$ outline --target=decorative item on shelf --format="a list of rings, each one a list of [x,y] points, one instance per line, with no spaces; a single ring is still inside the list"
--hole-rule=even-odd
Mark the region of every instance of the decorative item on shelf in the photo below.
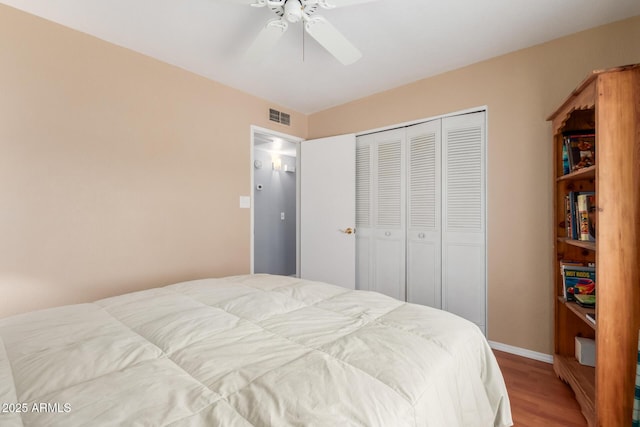
[[[571,195],[565,195],[565,219],[566,237],[573,240],[574,232],[573,234],[574,227],[573,210],[572,208]]]
[[[567,152],[570,171],[576,171],[583,168],[595,165],[596,160],[595,155],[595,130],[580,130],[578,131],[568,131],[563,133],[565,150]]]
[[[596,295],[594,294],[574,294],[574,297],[577,303],[581,306],[587,308],[595,308],[596,302]]]
[[[583,337],[575,336],[575,356],[577,361],[581,364],[587,366],[595,367],[595,340]]]

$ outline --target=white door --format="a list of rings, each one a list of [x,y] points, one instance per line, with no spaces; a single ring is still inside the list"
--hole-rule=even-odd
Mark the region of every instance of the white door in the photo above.
[[[357,237],[357,289],[375,291],[402,300],[406,300],[405,267],[405,233],[404,229],[405,203],[404,167],[405,129],[398,129],[357,137],[357,203],[356,207],[358,232]]]
[[[443,309],[459,315],[475,323],[485,332],[486,319],[485,207],[485,112],[481,112],[445,118],[442,122],[443,150],[443,185],[442,292]]]
[[[407,301],[441,309],[441,149],[441,119],[407,127],[407,286]]]
[[[388,295],[402,301],[406,301],[405,260],[405,171],[404,166],[405,132],[403,128],[374,134],[376,151],[374,156],[375,168],[374,192],[375,196],[374,203],[373,257],[374,279],[372,290]]]
[[[348,232],[355,229],[355,166],[355,134],[350,134],[314,140],[302,141],[300,149],[300,276],[305,279],[322,281],[355,290],[355,234]]]

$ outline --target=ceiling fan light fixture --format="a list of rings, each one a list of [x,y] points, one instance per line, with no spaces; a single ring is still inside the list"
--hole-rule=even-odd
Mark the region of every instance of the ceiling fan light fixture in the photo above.
[[[340,62],[344,65],[349,65],[357,61],[362,57],[362,53],[333,26],[323,17],[315,15],[315,11],[320,7],[326,9],[338,8],[344,6],[370,2],[376,0],[232,0],[241,3],[248,3],[255,7],[269,7],[279,18],[270,21],[265,25],[247,51],[245,56],[248,60],[257,61],[265,58],[274,47],[287,29],[288,25],[303,22],[303,27],[310,36]]]
[[[286,0],[284,7],[284,16],[286,20],[292,23],[298,22],[302,19],[303,13],[303,8],[301,2],[298,0]]]

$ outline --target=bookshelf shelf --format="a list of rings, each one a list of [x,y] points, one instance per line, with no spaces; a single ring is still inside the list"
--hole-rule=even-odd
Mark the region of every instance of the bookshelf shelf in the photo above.
[[[595,384],[595,368],[582,365],[573,357],[569,356],[554,355],[554,367],[558,375],[571,386],[581,407],[581,411],[587,420],[595,420],[595,399],[596,395]]]
[[[560,176],[555,180],[560,181],[574,180],[589,179],[595,179],[596,175],[596,165],[592,165],[594,166],[587,167],[570,173],[565,175]]]
[[[577,247],[593,251],[597,250],[596,249],[596,243],[594,242],[585,241],[570,239],[564,237],[560,237],[559,236],[558,241]]]
[[[594,71],[547,120],[552,120],[554,185],[553,201],[554,237],[554,368],[557,375],[570,385],[590,427],[627,425],[632,416],[640,314],[640,276],[637,272],[640,235],[640,206],[637,202],[637,184],[640,180],[640,126],[640,64],[606,70]],[[595,310],[582,307],[573,302],[565,302],[563,296],[564,286],[561,269],[567,260],[585,264],[596,262],[597,306]],[[588,131],[595,132],[595,165],[564,175],[563,149],[567,153],[567,137]],[[571,221],[572,196],[581,194],[590,195],[596,208],[594,220],[596,242],[569,239],[567,229],[577,223]],[[596,368],[580,365],[575,358],[575,336],[596,339]],[[585,315],[597,312],[597,324],[592,323]]]

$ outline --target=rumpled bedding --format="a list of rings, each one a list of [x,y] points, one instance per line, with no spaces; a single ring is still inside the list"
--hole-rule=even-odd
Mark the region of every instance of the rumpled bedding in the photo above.
[[[488,427],[512,425],[509,401],[502,375],[484,336],[473,323],[441,310],[402,302],[374,292],[355,291],[323,283],[272,275],[246,275],[223,278],[196,280],[100,300],[93,303],[64,306],[0,319],[0,426],[174,426],[368,426]]]

